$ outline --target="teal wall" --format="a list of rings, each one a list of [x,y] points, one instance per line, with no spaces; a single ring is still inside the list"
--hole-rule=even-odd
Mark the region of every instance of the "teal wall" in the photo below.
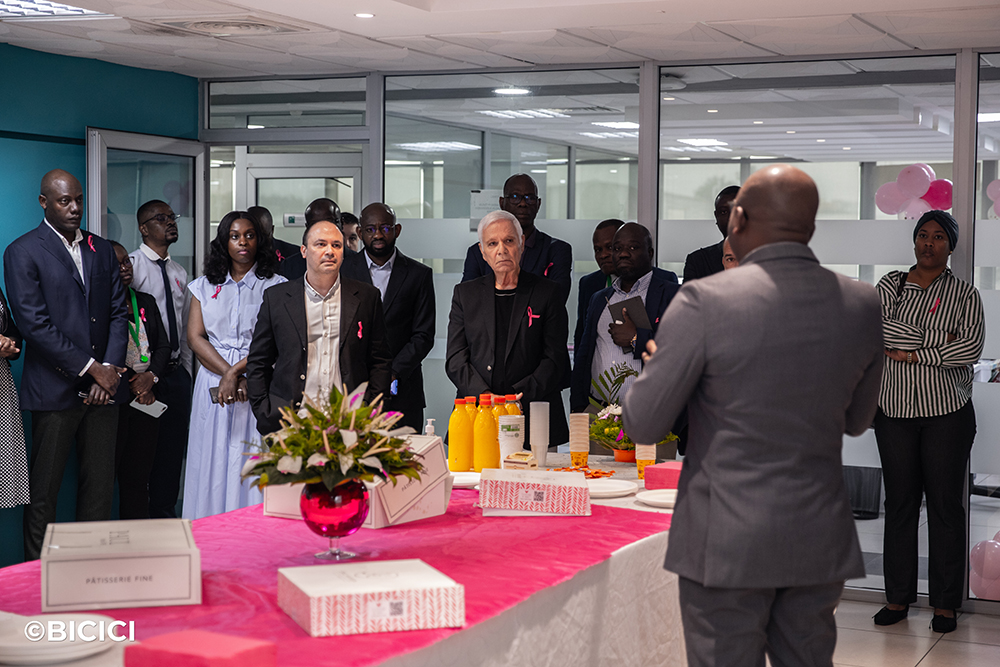
[[[0,44],[0,155],[0,255],[10,242],[39,224],[43,214],[37,200],[41,178],[49,169],[62,168],[77,176],[86,189],[86,127],[198,139],[198,82],[192,77],[114,65],[94,60],[59,56]],[[0,509],[0,567],[22,561],[22,508]],[[72,460],[66,472],[58,503],[58,520],[74,520],[76,475]],[[13,369],[16,382],[20,380],[21,363],[15,362]],[[30,416],[25,414],[26,433],[30,441]]]

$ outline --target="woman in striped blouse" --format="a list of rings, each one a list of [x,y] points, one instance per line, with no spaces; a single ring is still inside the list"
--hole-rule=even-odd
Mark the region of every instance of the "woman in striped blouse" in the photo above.
[[[929,211],[920,218],[914,231],[916,265],[907,272],[889,272],[876,286],[881,299],[886,357],[877,414],[874,423],[885,483],[884,572],[887,605],[874,616],[876,625],[888,625],[906,618],[909,604],[917,600],[918,524],[922,496],[926,494],[929,537],[929,602],[935,608],[931,626],[937,632],[950,632],[956,628],[955,612],[963,599],[966,520],[963,505],[964,477],[977,426],[972,401],[972,367],[982,351],[985,333],[983,307],[977,289],[953,276],[946,263],[958,240],[958,225],[952,216],[942,211]]]

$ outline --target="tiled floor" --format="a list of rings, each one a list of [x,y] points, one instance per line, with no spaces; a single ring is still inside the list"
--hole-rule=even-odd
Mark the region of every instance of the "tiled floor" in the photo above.
[[[958,628],[955,632],[943,635],[932,631],[929,627],[932,612],[928,609],[911,608],[907,619],[892,626],[882,627],[873,625],[872,616],[881,608],[881,604],[846,601],[842,601],[837,611],[838,640],[834,658],[834,665],[846,667],[995,667],[1000,664],[1000,617],[974,614],[961,614],[958,620]]]

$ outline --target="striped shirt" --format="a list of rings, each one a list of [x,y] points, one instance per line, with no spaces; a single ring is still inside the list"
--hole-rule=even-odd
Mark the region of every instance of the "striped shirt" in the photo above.
[[[591,371],[591,378],[596,380],[603,372],[614,366],[624,364],[641,373],[642,361],[636,358],[632,349],[626,350],[614,344],[608,329],[612,321],[610,307],[602,307],[602,313],[597,323],[595,347]],[[639,278],[628,293],[621,288],[621,278],[616,276],[612,282],[613,292],[607,302],[609,306],[637,296],[645,303],[652,276],[652,270]],[[632,385],[637,378],[629,375],[624,381],[617,398],[617,403],[621,404]]]
[[[970,400],[972,393],[973,364],[978,360],[984,346],[985,330],[983,307],[979,293],[973,286],[955,277],[947,267],[926,289],[907,281],[900,293],[899,285],[907,276],[905,272],[891,271],[878,282],[877,289],[881,301],[885,348],[915,352],[916,362],[909,364],[886,357],[878,405],[887,416],[898,418],[928,417],[948,414],[961,408]],[[955,340],[948,342],[948,333],[955,335]]]

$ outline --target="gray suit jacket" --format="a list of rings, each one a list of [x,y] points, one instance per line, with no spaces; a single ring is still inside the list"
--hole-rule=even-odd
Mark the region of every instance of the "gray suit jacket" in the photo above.
[[[782,242],[757,248],[735,269],[684,284],[662,317],[656,337],[658,349],[624,400],[624,427],[635,442],[658,442],[687,404],[690,428],[665,567],[704,586],[726,588],[764,588],[816,585],[863,576],[864,568],[842,471],[842,434],[858,435],[868,428],[875,413],[883,362],[880,304],[873,287],[823,269],[806,245]]]

